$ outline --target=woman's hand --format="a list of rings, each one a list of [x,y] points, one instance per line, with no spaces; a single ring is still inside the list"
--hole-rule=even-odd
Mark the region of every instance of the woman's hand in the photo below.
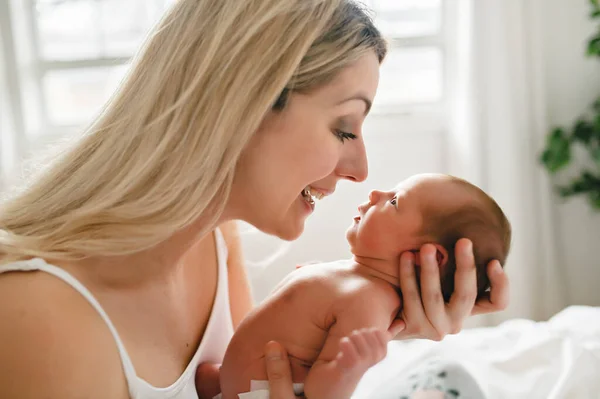
[[[390,331],[396,339],[423,338],[439,341],[449,334],[455,334],[461,331],[464,320],[471,315],[495,312],[506,309],[509,299],[509,284],[508,279],[498,261],[490,262],[487,269],[491,287],[490,293],[477,299],[477,288],[476,271],[471,240],[462,239],[457,242],[455,250],[456,259],[455,290],[448,304],[444,302],[441,289],[439,269],[436,259],[436,248],[429,243],[422,247],[420,253],[421,268],[420,277],[420,293],[415,272],[415,256],[411,253],[402,254],[399,267],[399,277],[403,300],[401,312],[391,326]]]
[[[265,348],[265,360],[270,389],[270,399],[295,399],[299,398],[294,394],[289,361],[286,351],[282,346],[275,342],[269,342]],[[220,373],[218,364],[208,363],[202,363],[198,368],[196,374],[196,382],[197,392],[200,399],[211,399],[220,393],[219,377]]]
[[[294,394],[290,366],[286,350],[279,344],[272,341],[267,344],[265,348],[265,356],[266,368],[269,382],[270,394],[270,399],[300,399]]]

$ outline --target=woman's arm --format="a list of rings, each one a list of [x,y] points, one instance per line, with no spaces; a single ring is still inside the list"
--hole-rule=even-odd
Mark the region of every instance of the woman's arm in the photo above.
[[[223,234],[228,250],[228,268],[229,290],[230,304],[234,329],[236,329],[245,316],[253,309],[253,300],[249,280],[245,269],[241,243],[238,226],[236,221],[230,221],[221,225],[220,229]]]
[[[116,345],[107,327],[97,313],[81,295],[54,277],[40,273],[29,272],[25,273],[8,273],[0,276],[0,398],[41,399],[74,399],[79,398],[102,399],[106,398],[125,399],[129,397],[127,384]]]

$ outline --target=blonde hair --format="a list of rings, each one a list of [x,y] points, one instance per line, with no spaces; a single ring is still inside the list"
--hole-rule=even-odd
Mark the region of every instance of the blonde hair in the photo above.
[[[82,137],[23,191],[0,206],[0,263],[27,258],[76,259],[89,256],[129,254],[154,246],[202,216],[206,231],[216,224],[225,207],[233,179],[237,160],[267,112],[284,108],[290,91],[307,91],[325,83],[341,70],[369,51],[375,51],[381,62],[386,52],[385,43],[364,10],[348,0],[178,0],[165,15],[135,58],[130,73],[103,111]]]

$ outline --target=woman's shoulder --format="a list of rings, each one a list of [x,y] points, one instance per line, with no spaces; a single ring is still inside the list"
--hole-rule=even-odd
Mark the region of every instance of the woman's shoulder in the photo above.
[[[97,313],[79,293],[63,282],[46,273],[32,271],[28,272],[11,272],[0,274],[0,319],[2,323],[0,330],[0,397],[16,397],[23,398],[48,397],[73,398],[77,397],[102,398],[110,397],[119,398],[128,398],[126,381],[121,366],[119,353],[109,330]]]

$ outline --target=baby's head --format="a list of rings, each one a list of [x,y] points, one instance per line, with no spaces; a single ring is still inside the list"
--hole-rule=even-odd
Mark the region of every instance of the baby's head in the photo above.
[[[461,238],[467,238],[472,241],[477,269],[478,293],[481,294],[490,287],[487,275],[487,263],[496,258],[503,266],[510,248],[511,234],[510,223],[496,202],[479,188],[461,179],[451,176],[435,174],[424,174],[414,176],[402,182],[392,191],[374,191],[370,193],[368,203],[359,206],[359,214],[347,232],[347,237],[353,253],[361,258],[389,259],[393,260],[406,251],[417,252],[424,243],[432,243],[436,245],[444,298],[447,302],[454,289],[454,275],[456,264],[454,255],[456,242]]]

